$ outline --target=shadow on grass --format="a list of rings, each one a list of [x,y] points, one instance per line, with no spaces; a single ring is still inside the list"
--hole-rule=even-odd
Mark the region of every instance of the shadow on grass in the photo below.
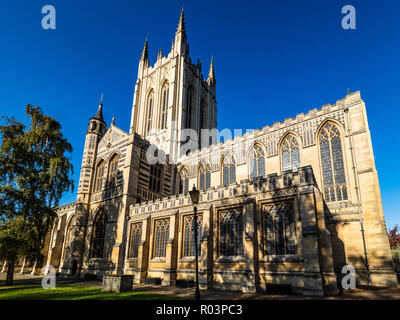
[[[180,300],[184,298],[168,295],[151,293],[139,291],[133,291],[120,293],[108,292],[102,292],[100,288],[75,285],[59,285],[54,289],[43,289],[39,284],[23,284],[16,284],[10,287],[0,287],[0,300]]]

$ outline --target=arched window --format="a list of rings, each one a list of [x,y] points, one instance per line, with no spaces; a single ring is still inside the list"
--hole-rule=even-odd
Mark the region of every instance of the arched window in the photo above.
[[[199,133],[199,137],[198,142],[199,140],[199,146],[202,147],[203,145],[208,143],[208,141],[203,141],[202,138],[201,129],[204,129],[208,127],[207,124],[208,114],[207,110],[207,106],[204,100],[202,100],[200,104],[200,110]]]
[[[105,213],[103,209],[100,209],[98,213],[96,215],[93,222],[93,229],[91,257],[94,258],[102,258],[103,256],[104,247],[104,243],[106,227],[106,217]]]
[[[109,188],[117,185],[118,164],[119,159],[118,155],[114,155],[111,159],[109,163],[108,172],[108,179],[107,179]]]
[[[162,105],[161,116],[161,121],[160,128],[163,129],[167,128],[167,123],[168,107],[169,89],[167,82],[163,87],[162,92],[162,100],[161,107]]]
[[[161,191],[161,184],[163,169],[161,165],[157,164],[158,165],[152,165],[150,166],[149,183],[149,190],[153,192],[160,193]]]
[[[210,169],[208,165],[201,165],[199,171],[199,189],[201,190],[205,190],[211,187],[211,173]]]
[[[288,170],[295,170],[299,168],[300,166],[300,161],[299,144],[297,140],[294,135],[291,134],[286,137],[282,143],[281,148],[282,169],[283,171]]]
[[[146,135],[148,135],[150,130],[152,129],[152,119],[153,101],[153,93],[152,91],[148,97],[147,107],[146,120]]]
[[[185,217],[184,224],[184,250],[183,255],[184,257],[191,256],[195,256],[195,234],[194,229],[195,225],[194,220],[194,216],[187,216],[189,217]],[[201,253],[201,246],[200,242],[202,231],[202,215],[198,215],[197,220],[197,238],[198,250],[199,256]]]
[[[179,194],[187,194],[189,191],[189,179],[188,170],[185,168],[181,170],[179,174]]]
[[[139,245],[141,240],[142,230],[142,223],[131,224],[131,240],[129,257],[132,258],[136,258],[138,257],[138,253]]]
[[[187,97],[186,116],[186,128],[191,128],[192,126],[192,121],[193,103],[193,96],[191,88],[189,88],[187,92]]]
[[[250,173],[251,179],[253,179],[261,176],[265,178],[265,157],[264,152],[260,145],[255,145],[250,155]]]
[[[155,226],[155,231],[154,250],[153,257],[165,257],[166,255],[166,245],[169,235],[169,219],[164,219],[162,220],[157,220]]]
[[[342,145],[340,132],[336,125],[331,122],[327,122],[323,127],[319,135],[319,139],[323,182],[324,189],[323,187],[324,198],[326,202],[330,202],[348,200],[348,195],[347,191],[343,157],[342,150]]]
[[[228,186],[229,184],[236,183],[236,165],[233,156],[229,153],[224,157],[222,166],[223,176],[223,185]]]
[[[264,221],[264,254],[269,255],[296,254],[295,231],[294,221],[293,202],[281,202],[265,205],[263,209]]]
[[[240,208],[235,210],[230,210],[220,212],[220,255],[225,256],[239,256],[243,255],[243,216]]]
[[[95,181],[94,188],[94,192],[98,192],[98,191],[102,190],[103,186],[104,174],[105,165],[105,161],[103,160],[101,160],[98,164],[96,168]]]

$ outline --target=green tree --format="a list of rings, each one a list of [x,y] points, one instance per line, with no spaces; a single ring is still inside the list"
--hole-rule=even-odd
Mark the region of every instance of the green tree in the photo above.
[[[42,250],[44,246],[45,238],[51,227],[56,216],[52,208],[57,205],[64,191],[73,190],[73,182],[71,178],[73,168],[69,158],[73,148],[64,137],[60,125],[55,119],[43,114],[39,107],[27,105],[26,113],[30,122],[28,127],[12,118],[4,117],[6,123],[0,127],[1,140],[0,145],[0,219],[2,231],[6,236],[0,239],[4,239],[3,247],[7,243],[15,249],[12,255],[9,250],[0,251],[0,258],[7,259],[9,265],[9,269],[13,270],[14,265],[21,256],[25,256],[29,262],[37,261],[40,267],[43,260]],[[23,234],[14,230],[23,230]]]
[[[0,257],[6,258],[9,266],[7,272],[6,285],[12,285],[13,279],[14,268],[15,264],[18,260],[18,258],[26,253],[29,246],[28,236],[26,232],[27,230],[27,224],[23,217],[14,217],[0,223]]]

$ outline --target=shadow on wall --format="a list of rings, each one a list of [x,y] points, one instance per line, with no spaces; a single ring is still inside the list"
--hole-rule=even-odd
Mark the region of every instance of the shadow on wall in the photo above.
[[[66,248],[64,268],[70,269],[68,273],[71,276],[80,276],[80,273],[99,274],[104,274],[115,269],[117,266],[112,260],[113,247],[119,247],[119,266],[123,260],[123,256],[125,249],[125,243],[126,235],[123,235],[123,243],[116,243],[117,223],[120,211],[125,209],[122,202],[123,181],[116,186],[104,188],[101,192],[95,193],[91,197],[96,203],[91,206],[96,209],[91,209],[88,214],[86,233],[84,243],[79,238],[83,228],[77,224],[76,219],[70,224],[72,229],[67,231],[72,233],[72,240]],[[97,219],[99,214],[104,215],[104,219]]]
[[[324,199],[323,200],[324,211],[326,228],[329,230],[331,238],[334,269],[337,278],[337,282],[338,288],[341,288],[341,282],[344,275],[342,275],[341,271],[343,267],[348,264],[346,258],[346,254],[345,247],[343,241],[339,238],[338,227],[338,223],[332,223],[332,215]],[[345,223],[345,225],[349,223]]]

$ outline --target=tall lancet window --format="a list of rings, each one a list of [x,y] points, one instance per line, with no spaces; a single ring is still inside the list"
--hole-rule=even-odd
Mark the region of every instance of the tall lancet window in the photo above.
[[[161,182],[163,175],[163,169],[162,165],[157,165],[152,165],[150,166],[149,179],[149,190],[154,192],[156,193],[160,193],[161,191]]]
[[[186,257],[195,256],[195,227],[194,217],[192,216],[187,216],[184,220],[184,245],[183,256]],[[198,215],[197,220],[197,238],[198,250],[200,256],[201,254],[201,246],[202,224],[202,215]]]
[[[225,256],[243,256],[243,228],[244,230],[242,210],[240,209],[233,209],[220,212],[220,251],[220,255]]]
[[[103,186],[104,172],[105,166],[105,162],[106,161],[102,160],[98,164],[96,168],[95,181],[94,188],[94,192],[98,192],[98,191],[102,190]]]
[[[294,136],[290,134],[284,140],[281,147],[282,169],[283,171],[288,170],[295,170],[299,168],[300,166],[300,160],[299,145],[298,141]]]
[[[105,213],[103,209],[100,209],[98,213],[96,215],[93,222],[92,247],[91,245],[91,257],[94,258],[101,258],[103,257],[104,245],[106,226],[106,217]]]
[[[223,184],[226,186],[230,185],[228,184],[236,183],[236,164],[232,154],[229,153],[224,157],[222,166],[223,170],[222,175],[223,173]]]
[[[261,146],[256,144],[253,148],[253,149],[250,155],[250,175],[251,179],[253,179],[260,176],[265,177],[265,155],[263,150]]]
[[[293,202],[284,201],[265,205],[262,210],[263,214],[264,251],[264,255],[268,255],[295,254],[296,252],[295,227]]]
[[[319,135],[319,140],[323,181],[323,189],[324,197],[326,202],[331,202],[348,200],[348,195],[344,167],[341,136],[340,132],[336,125],[331,122],[327,122],[322,129]]]
[[[148,135],[150,130],[152,129],[152,120],[153,102],[153,91],[148,97],[147,107],[146,120],[146,135]]]
[[[187,92],[187,97],[186,116],[186,128],[191,128],[192,126],[192,121],[193,103],[193,96],[191,88],[189,88]]]
[[[201,190],[205,190],[211,187],[211,171],[209,166],[207,165],[202,164],[199,169],[199,189]]]
[[[108,172],[108,186],[111,187],[116,186],[117,182],[118,166],[118,162],[119,158],[118,155],[114,155],[111,159],[109,163]]]
[[[188,170],[185,168],[183,168],[179,173],[179,194],[187,194],[189,191],[189,177]]]
[[[129,257],[132,258],[137,258],[138,256],[139,247],[141,239],[142,233],[142,223],[131,224],[131,240],[129,253]]]
[[[169,219],[164,219],[162,220],[157,220],[155,224],[155,231],[154,248],[153,258],[160,257],[165,257],[166,255],[166,244],[168,240],[169,234]]]
[[[206,144],[208,143],[207,138],[206,141],[203,141],[202,136],[201,130],[207,128],[208,124],[207,125],[208,111],[207,106],[205,101],[203,99],[200,104],[200,110],[199,133],[199,146],[201,147]]]
[[[167,83],[163,86],[162,93],[162,100],[161,121],[160,128],[163,129],[167,128],[167,124],[168,108],[169,89],[169,88]]]

